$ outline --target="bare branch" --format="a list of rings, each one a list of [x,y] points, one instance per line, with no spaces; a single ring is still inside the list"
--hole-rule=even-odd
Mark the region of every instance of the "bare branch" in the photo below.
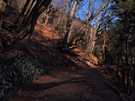
[[[86,26],[89,22],[90,21],[94,19],[107,5],[111,2],[113,1],[111,0],[107,0],[107,2],[98,10],[96,14],[92,15],[91,16],[88,20],[88,21],[83,24],[83,25],[78,31],[72,38],[69,44],[70,46],[74,40],[80,33],[78,32],[81,32]]]

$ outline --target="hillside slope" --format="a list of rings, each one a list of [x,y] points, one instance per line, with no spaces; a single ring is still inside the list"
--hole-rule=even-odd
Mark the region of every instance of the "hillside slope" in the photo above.
[[[12,101],[120,101],[118,94],[106,86],[108,81],[106,80],[108,79],[99,69],[103,67],[91,65],[93,64],[89,63],[85,63],[83,54],[85,54],[86,53],[77,48],[73,49],[69,49],[68,51],[61,51],[56,47],[56,43],[57,43],[59,38],[56,32],[55,33],[52,29],[42,25],[38,23],[35,28],[35,30],[30,43],[30,48],[29,54],[31,54],[39,58],[46,64],[50,67],[52,68],[53,66],[53,70],[42,76],[36,80],[33,81],[33,82],[28,88],[21,92],[19,96],[15,97],[14,97]]]

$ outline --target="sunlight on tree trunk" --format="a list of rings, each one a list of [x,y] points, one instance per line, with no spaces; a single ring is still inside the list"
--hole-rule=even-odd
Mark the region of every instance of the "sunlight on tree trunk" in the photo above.
[[[63,41],[65,45],[66,44],[69,42],[71,34],[72,26],[72,22],[75,12],[76,6],[77,8],[78,0],[75,0],[72,8],[70,16],[67,23],[67,27],[66,25],[67,29],[66,27],[67,31]]]
[[[88,30],[89,24],[86,25],[85,35],[86,39],[85,37],[85,47],[87,50],[88,45],[87,47],[89,40]],[[85,22],[88,22],[88,19],[90,15],[90,7],[92,3],[92,0],[90,0],[89,3],[86,16]]]
[[[87,48],[85,48],[89,51],[88,52],[92,53],[94,49],[96,43],[96,39],[97,39],[96,35],[98,31],[98,27],[99,19],[99,14],[96,19],[96,27],[94,28],[95,27],[91,27],[90,36],[89,34],[90,37],[88,41]],[[101,4],[101,8],[102,6],[104,4]],[[93,22],[94,24],[94,19]],[[100,22],[101,24],[101,21]],[[92,25],[93,25],[93,24],[92,23]]]

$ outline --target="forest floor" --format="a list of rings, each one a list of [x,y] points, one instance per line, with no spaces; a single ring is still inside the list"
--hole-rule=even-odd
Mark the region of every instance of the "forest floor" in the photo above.
[[[120,101],[120,99],[117,93],[112,90],[107,86],[106,85],[108,81],[110,78],[109,76],[104,74],[101,66],[88,65],[79,59],[73,57],[76,57],[71,55],[73,54],[67,55],[65,56],[67,57],[62,56],[59,50],[55,47],[57,42],[59,38],[56,32],[55,32],[50,28],[38,23],[35,28],[35,30],[30,43],[30,53],[34,55],[35,56],[40,57],[43,61],[47,62],[46,61],[50,63],[50,64],[54,63],[58,64],[55,66],[60,66],[63,61],[65,65],[66,64],[68,64],[63,67],[63,69],[54,70],[42,76],[36,80],[34,80],[32,84],[27,88],[21,92],[19,96],[15,97],[14,97],[12,101]],[[80,51],[80,54],[85,54],[82,52],[78,49],[74,49],[75,53]],[[75,61],[71,60],[74,58],[74,60]]]

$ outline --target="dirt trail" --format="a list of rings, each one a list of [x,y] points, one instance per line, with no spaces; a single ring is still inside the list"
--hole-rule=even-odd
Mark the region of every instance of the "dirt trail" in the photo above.
[[[55,71],[53,72],[49,75],[45,75],[39,78],[38,80],[32,82],[34,83],[19,95],[21,96],[16,97],[13,101],[120,101],[118,97],[115,93],[105,86],[105,81],[102,76],[96,69],[80,69],[82,70],[68,71]]]
[[[89,67],[88,65],[81,64],[81,62],[79,62],[75,65],[66,69],[53,71],[46,75],[41,76],[41,77],[34,81],[33,82],[28,88],[21,92],[19,96],[15,97],[12,101],[120,101],[120,100],[116,93],[108,88],[105,84],[106,83],[106,79],[105,78],[100,71],[98,67],[97,68],[93,67]],[[58,38],[57,36],[51,29],[44,26],[40,24],[37,24],[32,40],[30,52],[35,55],[41,58],[45,61],[49,61],[51,65],[51,63],[55,62],[58,64],[60,64],[63,58],[58,55],[61,53],[58,53],[57,49],[51,47],[55,45],[55,43]],[[79,65],[79,69],[77,69],[78,67]]]

